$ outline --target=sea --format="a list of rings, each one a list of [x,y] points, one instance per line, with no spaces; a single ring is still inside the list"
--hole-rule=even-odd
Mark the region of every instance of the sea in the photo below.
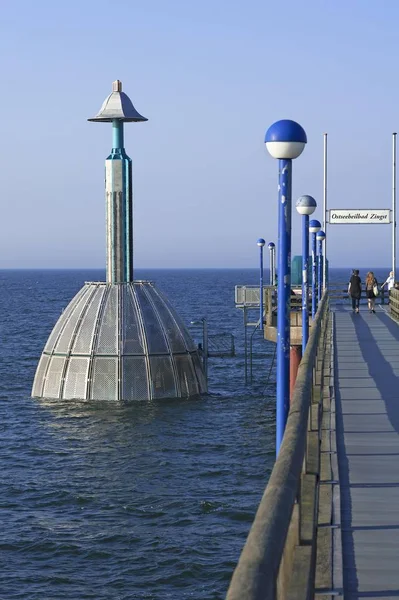
[[[134,278],[151,280],[168,297],[198,343],[202,341],[202,326],[190,323],[206,317],[210,336],[234,335],[235,356],[209,358],[209,393],[200,399],[150,402],[128,404],[37,400],[30,397],[36,366],[45,343],[60,314],[85,281],[102,281],[106,275],[100,270],[6,270],[0,271],[0,600],[223,600],[275,460],[275,344],[263,340],[258,330],[253,335],[252,377],[245,378],[243,311],[234,307],[234,285],[258,285],[258,269],[137,270]],[[330,281],[349,281],[350,269],[330,270]],[[390,269],[374,269],[380,282],[386,278]]]

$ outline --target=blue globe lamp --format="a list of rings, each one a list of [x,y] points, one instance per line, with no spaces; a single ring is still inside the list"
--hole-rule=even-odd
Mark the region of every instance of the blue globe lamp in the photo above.
[[[265,139],[266,149],[272,157],[279,160],[279,173],[278,202],[279,206],[278,227],[278,274],[277,297],[278,306],[277,317],[277,352],[276,435],[276,453],[278,454],[283,437],[289,409],[290,381],[290,307],[291,285],[291,223],[292,201],[291,193],[292,185],[292,161],[301,155],[307,142],[307,137],[303,128],[296,122],[285,118],[272,124],[266,132]]]
[[[317,260],[316,237],[317,233],[321,230],[321,224],[318,220],[314,219],[309,221],[309,231],[311,234],[312,262],[312,319],[314,319],[316,315],[317,309],[318,299],[318,295],[317,288],[318,290],[317,277]]]
[[[320,229],[316,234],[316,238],[318,246],[318,301],[321,301],[323,286],[323,280],[324,262],[325,258],[323,254],[323,243],[326,238],[325,232]]]
[[[314,213],[317,206],[316,200],[311,195],[303,195],[296,201],[296,209],[299,214],[302,215],[302,355],[304,354],[309,336],[309,312],[308,308],[309,286],[308,276],[309,260],[309,216]]]

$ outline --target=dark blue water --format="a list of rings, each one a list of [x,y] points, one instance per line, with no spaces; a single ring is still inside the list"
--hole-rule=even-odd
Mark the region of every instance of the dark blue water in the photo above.
[[[257,284],[258,270],[164,270],[136,272],[136,278],[151,279],[166,293],[186,323],[206,315],[211,333],[228,332],[236,335],[236,358],[210,360],[209,395],[201,400],[149,403],[130,405],[36,401],[29,398],[33,377],[42,348],[60,313],[85,280],[103,280],[101,271],[0,271],[1,344],[0,377],[0,507],[1,511],[0,562],[0,599],[48,600],[57,599],[213,600],[223,598],[274,462],[274,420],[275,386],[274,369],[267,383],[274,346],[255,335],[254,385],[244,386],[243,331],[242,313],[234,307],[234,284]],[[350,270],[332,272],[331,278],[348,282]],[[201,329],[190,327],[194,337],[201,342]],[[383,282],[389,270],[376,271],[377,277]]]
[[[230,332],[236,336],[236,358],[210,359],[209,378],[210,394],[201,400],[149,403],[131,405],[43,402],[29,398],[37,362],[45,342],[60,313],[85,280],[103,280],[102,271],[0,271],[1,294],[0,501],[1,516],[0,557],[0,599],[152,599],[222,599],[274,462],[274,376],[266,383],[274,346],[255,336],[257,356],[253,387],[244,386],[243,335],[242,313],[234,307],[234,284],[258,282],[258,270],[137,271],[136,277],[151,279],[166,293],[186,323],[206,315],[211,333]],[[190,327],[195,338],[201,342],[201,329]]]

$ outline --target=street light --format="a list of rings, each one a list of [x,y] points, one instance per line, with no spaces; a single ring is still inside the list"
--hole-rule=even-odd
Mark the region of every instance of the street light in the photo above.
[[[312,235],[312,319],[314,319],[317,311],[317,274],[316,259],[317,261],[316,252],[316,234],[321,230],[321,225],[319,221],[314,219],[309,222],[309,231]]]
[[[191,325],[198,325],[202,324],[202,335],[203,339],[202,350],[203,366],[206,382],[208,382],[208,328],[207,321],[206,317],[202,317],[200,320],[191,321]]]
[[[259,320],[260,325],[260,329],[263,335],[263,248],[265,244],[265,240],[263,238],[259,238],[257,241],[257,246],[259,247],[260,251],[260,322]]]
[[[270,285],[275,286],[276,284],[276,279],[275,258],[275,246],[274,242],[269,242],[268,247],[269,251],[270,275]]]
[[[323,286],[323,260],[325,260],[325,256],[323,259],[323,242],[327,236],[321,229],[316,235],[316,239],[318,243],[319,268],[318,289],[318,298],[319,302],[321,301]]]
[[[308,274],[309,252],[309,215],[313,214],[317,206],[315,199],[311,196],[305,195],[299,198],[296,203],[296,209],[299,214],[302,215],[302,355],[304,354],[309,335],[309,318],[308,303],[309,289]]]
[[[289,410],[290,380],[290,305],[291,283],[291,223],[292,201],[291,195],[292,175],[292,160],[300,156],[304,149],[307,139],[304,129],[297,123],[291,120],[280,120],[271,125],[267,131],[265,137],[266,148],[272,157],[279,160],[279,168],[278,203],[279,207],[278,228],[278,242],[279,246],[278,261],[278,277],[277,298],[278,302],[277,319],[277,364],[276,453],[278,454],[283,437]]]

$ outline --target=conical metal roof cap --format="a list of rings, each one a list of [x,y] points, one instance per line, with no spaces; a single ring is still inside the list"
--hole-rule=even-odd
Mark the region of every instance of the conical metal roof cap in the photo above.
[[[130,99],[122,90],[122,83],[120,80],[116,80],[113,84],[113,91],[105,100],[100,110],[96,116],[88,119],[88,121],[107,122],[111,122],[115,119],[127,122],[143,122],[149,120],[137,112]]]

